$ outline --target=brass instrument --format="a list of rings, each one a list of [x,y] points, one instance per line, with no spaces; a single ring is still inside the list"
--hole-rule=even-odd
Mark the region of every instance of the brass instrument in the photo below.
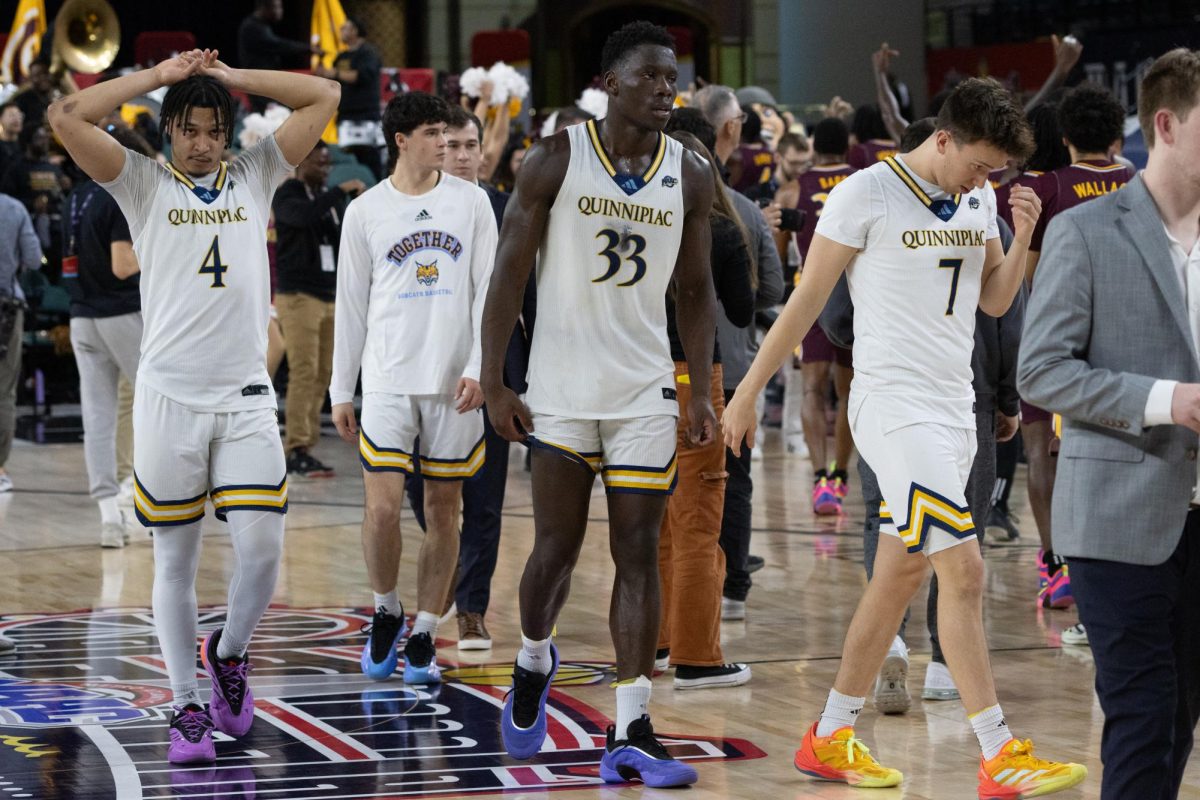
[[[115,59],[120,47],[120,26],[115,10],[106,0],[67,0],[57,14],[54,25],[53,48],[51,59],[51,74],[58,75],[64,71],[64,66],[80,73],[97,73],[106,70]]]

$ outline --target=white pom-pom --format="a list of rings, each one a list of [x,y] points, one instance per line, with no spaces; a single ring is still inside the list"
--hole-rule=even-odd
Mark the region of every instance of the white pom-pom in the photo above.
[[[493,104],[505,103],[511,96],[523,100],[528,95],[529,87],[523,75],[503,61],[494,63],[487,74],[493,85]]]
[[[608,97],[607,93],[603,90],[592,88],[588,88],[583,91],[576,104],[580,109],[587,112],[597,119],[601,119],[605,117],[607,113]]]
[[[543,138],[548,138],[554,134],[557,123],[559,112],[556,110],[546,117],[540,129],[540,136]]]
[[[279,104],[269,104],[264,113],[252,113],[243,120],[243,127],[238,138],[239,144],[242,149],[248,149],[275,132],[290,115],[291,111]]]
[[[488,78],[488,71],[481,67],[471,67],[462,73],[459,80],[460,91],[470,97],[477,98],[480,96],[483,84]]]

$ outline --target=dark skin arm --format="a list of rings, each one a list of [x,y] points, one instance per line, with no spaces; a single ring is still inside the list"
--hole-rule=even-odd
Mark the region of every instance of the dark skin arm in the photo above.
[[[489,417],[496,431],[508,441],[522,441],[534,429],[529,409],[502,380],[507,343],[521,310],[523,297],[558,189],[565,178],[570,155],[568,134],[561,132],[534,144],[527,153],[505,213],[482,323],[482,347],[481,384]]]
[[[716,312],[716,301],[710,262],[712,241],[709,219],[713,198],[713,183],[709,166],[692,152],[684,151],[682,164],[685,216],[681,242],[674,273],[677,323],[688,366],[691,385],[700,388],[690,394],[688,441],[694,447],[702,447],[711,443],[715,435],[716,421],[710,395],[705,388],[710,386]]]

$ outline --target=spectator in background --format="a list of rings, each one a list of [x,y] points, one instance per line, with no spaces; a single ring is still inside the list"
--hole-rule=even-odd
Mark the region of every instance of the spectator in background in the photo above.
[[[761,118],[750,106],[742,105],[741,110],[745,116],[745,122],[742,127],[740,145],[731,153],[727,166],[729,170],[729,185],[737,191],[748,194],[750,190],[771,181],[777,165],[777,157],[773,149],[764,142],[762,136],[763,131]]]
[[[0,183],[0,190],[22,202],[31,216],[40,244],[51,265],[57,266],[61,249],[59,224],[64,191],[71,188],[60,167],[47,160],[50,140],[47,124],[43,121],[23,126],[18,140],[22,156],[8,167]]]
[[[492,183],[497,190],[506,193],[511,192],[515,185],[516,176],[521,166],[525,154],[532,143],[531,139],[520,132],[513,134],[502,154],[498,165],[494,173]]]
[[[739,88],[734,95],[743,108],[749,107],[760,117],[762,130],[761,139],[771,149],[778,150],[781,138],[788,132],[789,122],[778,110],[778,105],[773,95],[763,87],[751,85]]]
[[[43,255],[28,212],[20,202],[10,197],[0,195],[0,494],[12,491],[13,483],[5,468],[10,452],[15,426],[16,393],[21,363],[21,347],[23,328],[24,295],[18,281],[19,272],[40,268]]]
[[[723,171],[728,169],[727,163],[741,142],[742,129],[747,119],[747,114],[743,112],[733,91],[729,87],[717,84],[710,84],[696,92],[692,105],[698,109],[716,133],[716,143],[712,151],[716,156]]]
[[[101,520],[101,546],[118,549],[127,543],[127,522],[120,508],[117,458],[118,386],[121,376],[134,385],[143,330],[138,277],[139,267],[127,221],[113,197],[89,177],[72,190],[65,203],[63,279],[71,298],[71,342],[79,373],[86,462],[90,495],[98,503]],[[121,145],[150,158],[154,154],[140,137],[121,125],[110,132]]]
[[[23,112],[26,126],[33,126],[46,121],[46,110],[56,97],[53,80],[47,60],[38,57],[30,66],[26,86],[10,100]]]
[[[275,222],[277,286],[275,302],[289,368],[285,413],[286,419],[285,449],[288,473],[308,477],[332,477],[333,471],[309,452],[319,443],[320,413],[330,381],[332,367],[337,257],[342,219],[348,199],[367,189],[362,180],[348,180],[330,189],[325,186],[330,170],[330,156],[325,143],[320,141],[296,169],[294,178],[285,181],[275,192],[272,207]]]
[[[241,22],[238,31],[238,66],[244,69],[256,69],[277,70],[300,65],[300,56],[323,54],[317,45],[282,38],[275,33],[271,26],[283,18],[283,0],[255,0],[254,11]],[[265,110],[269,99],[251,94],[250,99],[252,110],[260,113]]]
[[[897,154],[897,142],[891,138],[879,107],[872,103],[856,108],[849,126],[852,140],[847,160],[849,164],[857,169],[863,169]]]
[[[381,123],[380,80],[382,64],[378,51],[366,40],[367,30],[362,20],[356,17],[349,17],[339,30],[345,49],[338,54],[331,68],[318,67],[316,73],[335,80],[343,86],[338,112],[338,145],[371,170],[377,181],[383,177],[381,150],[385,145]]]
[[[0,106],[0,177],[9,165],[19,159],[21,155],[21,150],[18,140],[23,126],[24,114],[14,102],[10,101]]]

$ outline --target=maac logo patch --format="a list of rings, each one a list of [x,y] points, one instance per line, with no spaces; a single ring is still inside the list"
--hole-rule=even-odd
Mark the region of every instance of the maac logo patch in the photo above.
[[[611,663],[563,662],[546,702],[547,736],[541,752],[531,762],[517,762],[505,756],[498,723],[512,669],[512,662],[458,663],[450,642],[441,642],[445,683],[424,687],[405,685],[398,674],[383,683],[364,678],[359,661],[365,639],[360,629],[371,613],[356,609],[299,609],[271,606],[251,643],[256,717],[249,734],[237,740],[216,736],[217,764],[178,768],[166,764],[167,722],[171,713],[166,668],[159,654],[149,608],[0,618],[0,633],[17,641],[17,657],[0,659],[0,788],[31,800],[103,800],[142,797],[335,800],[350,797],[427,798],[603,786],[598,770],[609,719],[581,699],[589,685],[602,685],[616,676]],[[660,733],[660,739],[674,757],[691,762],[754,759],[766,754],[742,740]],[[199,614],[202,633],[224,624],[224,609],[205,608]]]
[[[427,264],[422,263],[414,259],[416,266],[416,276],[418,283],[427,286],[431,286],[437,283],[439,278],[439,273],[436,260]]]

